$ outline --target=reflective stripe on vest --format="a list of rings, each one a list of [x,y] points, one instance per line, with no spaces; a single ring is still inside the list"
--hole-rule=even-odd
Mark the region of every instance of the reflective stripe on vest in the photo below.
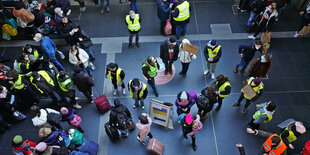
[[[281,139],[283,137],[281,137],[283,132],[288,131],[289,132],[289,136],[285,138],[290,142],[288,143],[291,143],[297,140],[297,138],[294,133],[293,131],[288,130],[288,128],[286,128],[280,135]]]
[[[157,64],[156,62],[154,67],[151,65],[146,61],[143,65],[143,67],[147,65],[149,66],[150,70],[148,71],[148,75],[151,77],[155,77],[156,76],[158,71]]]
[[[122,83],[122,80],[120,76],[122,69],[120,68],[118,68],[116,72],[116,84],[118,85]],[[113,80],[111,73],[111,71],[108,71],[108,74],[109,72],[111,82],[112,82],[112,78]]]
[[[24,82],[23,84],[22,81],[22,74],[21,76],[19,73],[18,78],[13,84],[13,88],[19,90],[23,89],[25,86]]]
[[[256,78],[252,77],[248,80],[247,84],[251,86],[254,91],[257,93],[259,89],[260,90],[263,89],[263,83],[261,82],[259,86],[253,87],[251,85],[251,82]],[[247,99],[250,99],[245,95],[244,93],[244,97]]]
[[[51,78],[47,73],[48,72],[41,70],[43,71],[38,71],[38,74],[42,75],[44,78],[50,85],[55,86],[54,83],[54,82]]]
[[[215,49],[212,50],[211,48],[208,48],[208,55],[210,58],[214,58],[218,53],[221,47],[219,44]]]
[[[33,86],[34,85],[41,94],[44,94],[44,91],[43,91],[39,88],[38,87],[34,82],[33,84],[33,79],[34,79],[32,75],[30,78],[30,81]]]
[[[141,27],[140,25],[139,18],[139,14],[135,14],[135,17],[133,21],[135,22],[131,23],[133,22],[129,19],[131,18],[130,15],[127,15],[126,17],[126,21],[128,25],[128,29],[131,31],[139,31]]]
[[[139,94],[139,98],[142,98],[145,90],[147,87],[147,85],[143,83],[142,82],[143,86],[143,87]],[[130,80],[129,83],[129,91],[130,97],[134,97],[131,87],[130,87],[132,80]]]
[[[253,119],[256,120],[261,116],[266,114],[268,117],[268,120],[264,120],[263,124],[264,123],[266,123],[272,120],[273,116],[267,113],[266,113],[265,108],[263,108],[255,112],[254,116],[253,114]]]
[[[57,80],[60,87],[64,92],[68,92],[70,90],[66,89],[66,85],[72,82],[71,77],[70,79],[67,75],[64,77],[68,78],[64,81],[62,82],[59,81],[59,73],[57,76]]]
[[[269,153],[268,152],[270,153],[267,155],[281,155],[287,148],[287,147],[283,141],[281,139],[280,146],[271,149],[271,138],[275,136],[279,136],[276,134],[271,135],[265,142],[264,141],[263,147],[265,151],[265,152]]]
[[[219,87],[219,92],[224,92],[227,86],[231,86],[229,82],[227,81]],[[223,98],[228,96],[230,94],[226,95],[220,95],[218,96]],[[218,83],[219,82],[216,82],[216,86]]]
[[[177,18],[174,17],[174,20],[177,21],[183,21],[187,20],[190,16],[189,7],[189,2],[185,1],[184,2],[176,7],[179,11],[179,14]]]

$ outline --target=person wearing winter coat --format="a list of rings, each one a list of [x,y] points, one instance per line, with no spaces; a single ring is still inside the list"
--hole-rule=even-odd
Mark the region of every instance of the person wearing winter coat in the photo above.
[[[253,23],[260,14],[260,13],[264,11],[266,4],[266,0],[255,0],[251,2],[250,5],[251,10],[249,20],[248,18],[247,27],[248,27]]]
[[[201,96],[198,97],[197,102],[198,113],[201,117],[202,120],[206,119],[209,116],[206,114],[212,110],[214,105],[218,100],[218,95],[216,94],[217,90],[216,86],[213,84],[208,87],[204,88],[201,92]]]
[[[175,21],[175,27],[176,33],[175,37],[177,38],[178,41],[180,39],[180,35],[185,36],[187,31],[187,26],[190,21],[190,15],[191,7],[190,3],[186,0],[176,0],[177,3],[176,6],[172,12],[172,16],[174,21]]]
[[[71,12],[72,11],[68,8],[71,6],[70,0],[53,0],[53,7],[55,8],[60,7],[61,9],[62,10],[63,10],[66,15],[69,16]]]
[[[215,111],[219,111],[222,105],[223,99],[227,97],[231,92],[231,86],[230,81],[228,77],[223,75],[224,74],[221,74],[216,77],[216,81],[213,84],[216,86],[217,90],[216,94],[218,95],[218,105],[215,110]]]
[[[301,16],[302,17],[300,21],[300,25],[297,32],[294,34],[295,39],[296,38],[300,36],[300,34],[299,34],[302,29],[306,26],[309,26],[310,22],[310,2],[307,7],[304,9],[306,10],[304,10],[299,13]]]
[[[138,130],[138,134],[137,138],[138,140],[141,144],[145,144],[145,136],[148,136],[150,140],[153,136],[150,131],[151,126],[152,122],[152,120],[149,116],[148,114],[144,113],[143,113],[138,117],[139,121],[140,122],[136,123],[136,126]]]
[[[28,24],[29,23],[33,21],[34,21],[35,17],[33,14],[22,7],[22,3],[19,2],[15,4],[15,8],[13,10],[13,16],[17,18],[19,18],[24,22]]]
[[[191,114],[183,114],[179,116],[179,122],[182,126],[182,130],[184,138],[187,139],[187,134],[189,134],[191,136],[192,140],[192,147],[195,152],[197,148],[196,144],[196,140],[195,133],[202,129],[202,123],[200,121],[200,117],[197,113],[195,121],[194,120]],[[195,126],[194,127],[194,122],[195,122]]]
[[[20,154],[27,155],[32,155],[36,145],[37,145],[37,143],[32,141],[28,140],[23,141],[23,139],[21,135],[17,135],[13,138],[12,143],[12,153],[15,155],[22,155]]]
[[[257,110],[254,114],[251,121],[248,124],[248,125],[252,130],[259,129],[260,125],[268,122],[272,120],[275,110],[277,106],[273,101],[268,101],[270,102],[267,102],[259,104],[256,105]]]
[[[155,77],[156,77],[158,72],[160,68],[160,66],[157,61],[155,57],[151,56],[149,56],[146,61],[142,64],[142,72],[144,76],[145,78],[146,76],[147,82],[150,86],[151,85],[152,88],[156,97],[160,96],[159,95],[155,84]]]
[[[277,6],[275,2],[273,2],[267,7],[266,7],[265,11],[262,13],[261,18],[259,22],[254,35],[251,35],[247,37],[250,39],[255,40],[257,35],[262,31],[267,33],[272,31],[271,30],[271,29],[276,17],[278,16],[278,11],[277,13],[276,6]]]
[[[126,94],[125,83],[124,84],[125,72],[115,63],[109,63],[106,68],[105,78],[107,79],[109,74],[111,83],[112,83],[114,87],[114,91],[113,95],[117,95],[118,91],[118,86],[120,85],[122,88],[122,92],[124,96]]]
[[[82,49],[75,45],[73,45],[70,50],[69,57],[69,61],[71,64],[79,66],[80,68],[84,70],[91,76],[92,76],[92,71],[91,67],[89,63],[89,55]]]
[[[147,85],[143,83],[140,79],[134,78],[134,79],[129,81],[128,85],[128,89],[130,96],[131,97],[135,100],[135,104],[134,104],[133,108],[135,108],[139,106],[139,102],[140,100],[141,108],[144,109],[144,101],[148,94]]]
[[[296,121],[292,121],[294,122],[289,123],[287,127],[287,128],[284,129],[280,135],[281,138],[286,145],[287,147],[288,145],[290,149],[295,149],[293,144],[300,136],[306,132],[306,129],[302,122]]]
[[[185,91],[180,92],[177,96],[177,101],[176,99],[175,104],[177,108],[177,114],[180,115],[183,113],[189,114],[187,113],[189,113],[191,108],[195,103],[190,97],[190,95]]]
[[[81,119],[78,115],[77,117],[77,113],[75,109],[68,108],[64,107],[63,106],[60,110],[61,116],[62,117],[61,121],[67,121],[69,125],[75,126],[77,129],[78,130],[82,133],[84,133],[84,130],[81,128],[80,124],[81,122],[82,121],[77,119]],[[77,123],[78,122],[80,123]]]
[[[71,46],[75,45],[74,39],[73,36],[76,31],[74,30],[73,29],[73,24],[68,18],[64,16],[65,17],[62,17],[61,21],[57,26],[57,31],[58,35],[65,39],[67,43],[67,45]]]
[[[76,86],[77,86],[78,90],[84,94],[87,98],[90,103],[94,102],[93,101],[92,97],[93,95],[92,87],[94,86],[94,82],[92,78],[89,75],[89,74],[82,70],[80,67],[76,66],[72,66],[72,68],[74,72],[71,78]]]
[[[165,35],[164,29],[165,29],[166,22],[169,18],[172,5],[168,0],[157,0],[157,17],[159,18],[160,22],[160,31],[162,35]]]
[[[57,128],[62,130],[62,126],[60,124],[60,119],[58,123],[53,121],[48,121],[48,116],[50,113],[55,115],[55,114],[60,116],[60,113],[57,111],[53,109],[48,108],[42,109],[41,109],[37,106],[32,106],[31,109],[31,113],[36,116],[32,119],[32,121],[33,125],[39,127],[39,128],[46,127],[52,127],[53,129]]]
[[[63,9],[62,11],[60,7],[56,7],[54,10],[55,13],[54,18],[55,22],[57,26],[61,23],[62,19],[65,15],[63,13]]]
[[[204,75],[207,75],[211,70],[211,79],[214,79],[215,77],[215,75],[214,75],[217,64],[220,59],[222,55],[222,47],[217,42],[217,40],[213,39],[207,43],[207,44],[204,50],[204,55],[206,59],[207,63],[207,69],[204,71]]]
[[[76,23],[74,23],[73,26],[73,30],[76,31],[76,30],[78,31],[74,33],[73,37],[75,42],[79,44],[81,48],[85,50],[89,56],[90,61],[94,61],[95,59],[95,57],[93,51],[92,53],[91,46],[93,46],[93,44],[89,36],[81,29],[80,25],[79,25]]]
[[[196,55],[195,55],[184,50],[183,49],[183,45],[186,44],[191,44],[189,40],[187,39],[183,39],[181,44],[180,44],[178,57],[182,65],[182,70],[178,73],[181,75],[186,75],[187,72],[192,59],[196,59]]]
[[[255,40],[257,41],[252,41],[248,43],[239,45],[239,50],[238,50],[241,57],[240,63],[235,66],[233,70],[234,73],[237,73],[240,66],[242,66],[241,70],[240,71],[242,76],[246,77],[246,73],[245,70],[249,63],[253,58],[255,56],[255,52],[258,52],[263,53],[262,42],[259,40]]]
[[[178,45],[176,37],[172,36],[167,40],[165,40],[165,41],[161,43],[160,48],[160,57],[165,65],[165,74],[166,76],[169,71],[170,75],[172,75],[172,68],[173,62],[177,60],[178,59],[179,51],[179,43]]]
[[[66,57],[61,52],[57,50],[55,43],[47,36],[43,36],[42,34],[38,33],[36,33],[33,39],[37,42],[40,42],[40,45],[41,47],[47,55],[50,60],[58,67],[58,69],[62,70],[64,69],[60,62],[57,60],[56,56],[56,52],[60,55],[63,60]]]
[[[117,99],[114,100],[114,105],[111,109],[111,111],[109,117],[109,124],[114,127],[120,131],[122,136],[128,136],[129,119],[133,119],[132,118],[131,114],[127,107],[120,103],[121,102]]]
[[[248,76],[253,77],[266,77],[268,72],[269,72],[272,62],[271,64],[271,57],[273,57],[269,54],[267,55],[263,55],[260,57],[255,59],[252,63],[248,71]]]
[[[63,130],[58,129],[53,131],[52,130],[51,128],[43,127],[44,128],[40,128],[39,133],[39,137],[42,139],[39,141],[46,143],[48,145],[54,145],[62,147],[66,147],[66,141],[65,143],[64,139],[69,139],[68,133],[67,135]]]

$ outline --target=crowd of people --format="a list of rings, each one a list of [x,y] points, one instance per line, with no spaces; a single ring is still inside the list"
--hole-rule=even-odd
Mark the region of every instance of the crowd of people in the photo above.
[[[95,69],[94,63],[95,57],[91,48],[93,44],[90,38],[77,23],[72,22],[69,17],[71,10],[69,9],[70,3],[66,0],[47,2],[46,8],[35,0],[26,5],[20,2],[16,3],[13,10],[3,9],[1,14],[8,24],[15,29],[19,28],[27,35],[31,36],[41,46],[36,46],[29,44],[23,46],[18,57],[15,61],[12,69],[4,65],[0,64],[0,89],[1,115],[0,131],[4,132],[11,127],[12,122],[21,121],[27,118],[23,113],[30,109],[33,116],[32,121],[33,125],[38,127],[38,136],[42,139],[38,142],[23,139],[22,135],[16,135],[12,140],[13,154],[54,154],[61,155],[85,153],[90,154],[96,154],[99,145],[84,137],[84,130],[81,126],[82,120],[77,110],[83,108],[78,103],[77,90],[83,93],[90,103],[94,103],[92,87],[94,86],[94,78],[92,73]],[[253,41],[240,45],[238,50],[241,58],[240,62],[232,69],[235,74],[242,65],[240,72],[242,77],[249,77],[242,85],[252,89],[255,95],[251,97],[247,93],[242,91],[239,98],[232,106],[240,106],[244,97],[246,102],[240,113],[245,114],[250,105],[262,96],[264,91],[264,85],[262,79],[266,77],[270,69],[272,56],[268,51],[270,44],[270,35],[272,24],[279,19],[279,12],[287,5],[282,1],[268,1],[262,0],[244,1],[240,0],[240,11],[250,11],[250,17],[247,24],[247,32],[255,32],[254,36],[249,36]],[[215,79],[213,83],[207,87],[202,89],[200,95],[192,91],[182,91],[178,93],[175,103],[179,123],[182,127],[182,132],[185,139],[191,137],[193,150],[197,151],[196,134],[204,128],[203,120],[207,119],[209,113],[217,102],[216,113],[220,110],[225,98],[230,95],[232,88],[229,78],[222,74],[215,75],[216,66],[222,55],[222,47],[219,41],[213,39],[208,42],[203,50],[207,68],[202,74],[206,76],[210,75],[211,79]],[[188,39],[179,40],[186,35],[187,26],[190,20],[190,13],[191,7],[189,2],[185,0],[171,2],[166,0],[157,0],[158,7],[157,14],[160,21],[160,33],[166,35],[165,29],[167,20],[171,20],[172,28],[172,36],[162,42],[160,46],[160,58],[164,64],[164,75],[173,74],[172,66],[175,61],[180,60],[182,68],[178,75],[186,77],[191,61],[196,59],[196,55],[184,49],[185,44],[191,44]],[[267,101],[256,105],[257,110],[253,115],[246,131],[250,134],[258,135],[267,138],[263,145],[262,154],[269,154],[282,155],[287,154],[287,149],[294,149],[293,142],[307,130],[300,121],[290,121],[280,134],[258,130],[260,126],[271,121],[278,105],[272,101]],[[109,117],[109,122],[104,126],[115,131],[117,135],[108,135],[112,140],[116,140],[118,136],[125,137],[129,136],[129,132],[136,127],[138,131],[137,140],[142,144],[146,144],[148,140],[153,138],[151,131],[152,118],[146,113],[140,114],[136,124],[128,108],[115,98]],[[126,85],[130,96],[134,101],[133,108],[141,107],[143,111],[145,107],[144,101],[149,94],[148,87],[141,79],[134,78],[125,84],[125,71],[116,63],[109,63],[106,67],[105,79],[109,77],[114,87],[113,95],[118,95],[118,86],[122,87],[122,94],[126,96]],[[141,28],[141,17],[138,13],[138,5],[136,0],[129,0],[130,8],[129,14],[124,18],[129,31],[129,48],[133,47],[132,41],[134,34],[136,38],[136,45],[139,49],[139,32]],[[151,87],[155,96],[159,98],[159,92],[155,84],[155,78],[161,68],[155,56],[149,56],[141,65],[142,73]],[[73,74],[69,76],[59,60],[65,59],[65,55],[58,49],[56,45],[47,35],[52,33],[56,34],[63,39],[70,48],[68,60],[72,65]],[[303,22],[301,29],[309,24],[310,11],[309,6],[301,13]],[[40,108],[40,101],[41,97],[48,97],[53,101],[49,108]],[[67,131],[61,125],[61,121],[69,123],[71,129]],[[246,69],[257,52],[260,56],[251,63],[247,74]],[[266,35],[260,40],[256,40],[257,35],[262,31]],[[85,5],[83,1],[78,1],[80,5],[80,11],[85,11]],[[241,144],[237,144],[241,154],[246,154]],[[7,30],[5,36],[14,36],[12,31]],[[104,11],[104,1],[101,0],[101,15]],[[107,0],[106,10],[110,12],[110,2]],[[197,112],[190,109],[195,105],[199,108]],[[169,106],[174,106],[170,103],[164,103]],[[1,59],[8,62],[7,58]],[[14,23],[16,18],[16,28]]]

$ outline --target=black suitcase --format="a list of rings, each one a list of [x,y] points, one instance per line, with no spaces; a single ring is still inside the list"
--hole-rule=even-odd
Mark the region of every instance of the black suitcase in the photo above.
[[[109,122],[108,121],[105,125],[105,129],[106,133],[110,138],[112,141],[116,141],[119,137],[119,133],[118,133],[117,129],[113,128],[115,127],[110,126]]]

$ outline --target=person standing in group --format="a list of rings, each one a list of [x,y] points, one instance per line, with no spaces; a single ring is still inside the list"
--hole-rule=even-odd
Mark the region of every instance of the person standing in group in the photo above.
[[[178,58],[179,58],[182,65],[182,70],[178,73],[181,75],[186,75],[190,64],[192,59],[196,59],[196,55],[195,55],[184,50],[183,49],[184,44],[191,44],[189,40],[187,39],[183,39],[181,44],[180,45]]]
[[[206,114],[212,110],[215,103],[218,102],[218,95],[216,94],[217,90],[216,86],[213,84],[205,88],[201,91],[201,95],[198,97],[197,101],[198,113],[203,121],[205,119],[209,116]]]
[[[86,97],[88,99],[89,103],[92,103],[93,101],[92,97],[93,95],[92,87],[94,86],[94,82],[92,78],[89,75],[89,74],[82,70],[80,67],[76,66],[72,66],[72,70],[74,71],[73,75],[71,77],[72,80],[77,87],[79,91],[83,93]]]
[[[160,96],[159,95],[157,89],[155,85],[155,76],[157,75],[158,71],[160,68],[160,66],[157,61],[155,57],[151,56],[150,55],[144,63],[143,62],[142,68],[142,72],[145,77],[147,80],[148,84],[150,84],[154,92],[156,97]]]
[[[74,23],[73,26],[73,30],[78,32],[75,32],[73,36],[73,37],[76,43],[78,43],[80,47],[86,51],[89,56],[89,60],[94,62],[95,58],[93,51],[91,50],[91,46],[93,46],[93,44],[89,36],[81,29],[80,25],[79,25],[76,23]]]
[[[211,69],[211,79],[214,79],[215,77],[215,75],[214,75],[217,64],[217,63],[220,59],[222,55],[222,49],[221,45],[219,45],[215,39],[211,39],[207,44],[204,50],[204,54],[207,62],[207,68],[204,72],[204,75],[207,75]]]
[[[130,10],[132,10],[136,13],[138,13],[138,5],[137,0],[128,0],[128,4],[130,5]]]
[[[254,60],[251,65],[248,72],[250,77],[267,77],[267,73],[269,72],[271,65],[271,59],[272,55],[270,54],[266,55],[263,55],[260,57]]]
[[[191,98],[190,94],[185,91],[180,92],[177,96],[177,101],[176,99],[175,104],[177,108],[177,114],[180,115],[183,113],[187,113],[186,114],[190,113],[191,108],[195,103],[194,99],[192,98]]]
[[[172,75],[172,66],[173,62],[177,60],[178,58],[179,50],[179,46],[177,42],[177,40],[174,36],[170,36],[168,40],[163,41],[160,47],[160,57],[165,65],[165,73],[163,74],[167,75],[169,71],[170,75]]]
[[[136,45],[139,49],[140,46],[139,41],[139,32],[141,27],[140,22],[141,24],[141,18],[138,13],[137,15],[135,12],[136,11],[131,10],[130,12],[129,10],[129,15],[127,15],[125,19],[125,23],[127,24],[129,32],[129,43],[128,48],[132,48],[133,47],[132,42],[133,37],[135,34],[136,38]]]
[[[197,148],[196,144],[196,140],[195,133],[196,133],[202,129],[203,127],[202,123],[200,121],[200,117],[197,113],[195,121],[193,118],[191,114],[181,114],[183,115],[179,116],[179,121],[182,126],[183,135],[185,139],[187,139],[187,135],[188,133],[190,137],[191,135],[192,141],[192,147],[195,152]]]
[[[302,122],[297,121],[293,121],[288,124],[287,129],[286,127],[280,135],[281,138],[286,145],[289,146],[290,149],[295,149],[293,145],[293,144],[300,136],[306,132],[306,129]]]
[[[150,131],[151,126],[152,122],[152,120],[149,116],[148,114],[144,113],[143,113],[138,117],[139,121],[140,122],[136,123],[136,126],[138,130],[138,134],[137,138],[140,143],[144,145],[145,145],[145,136],[148,136],[150,140],[152,137],[153,139],[153,137]]]
[[[74,45],[70,48],[69,57],[69,62],[74,65],[78,66],[82,69],[86,71],[91,77],[92,75],[92,69],[90,63],[92,62],[89,62],[89,55],[86,53],[87,52],[76,45]]]
[[[249,63],[253,58],[255,56],[255,52],[260,52],[261,54],[263,50],[262,46],[262,42],[259,40],[255,40],[257,41],[252,41],[246,44],[243,44],[239,45],[239,53],[241,57],[240,63],[235,66],[233,70],[234,73],[237,73],[240,66],[242,66],[241,73],[241,74],[244,78],[246,75],[246,74],[245,70]]]
[[[101,16],[104,12],[104,7],[105,9],[104,2],[105,0],[100,0],[100,4],[101,8],[100,12]],[[106,10],[108,12],[110,12],[110,0],[106,0]]]
[[[176,0],[177,2],[176,8],[172,11],[172,16],[175,22],[176,30],[176,37],[179,41],[180,38],[180,35],[185,36],[187,29],[187,24],[189,23],[190,19],[190,5],[188,1],[186,0]]]
[[[168,0],[157,0],[157,17],[159,18],[160,22],[160,31],[161,35],[166,35],[164,31],[166,23],[166,22],[169,18],[170,17],[170,13],[172,5]]]
[[[106,68],[106,71],[105,78],[109,77],[107,76],[109,75],[112,85],[113,83],[114,89],[114,93],[112,94],[116,95],[118,92],[118,86],[119,84],[122,88],[122,92],[124,96],[126,94],[125,83],[124,84],[125,72],[115,63],[109,63]]]
[[[147,85],[145,84],[140,80],[136,78],[133,78],[135,79],[129,81],[128,86],[128,88],[130,96],[131,97],[135,100],[135,104],[134,104],[133,108],[135,108],[139,106],[139,102],[140,100],[141,108],[144,109],[144,100],[147,96],[148,94]]]
[[[242,108],[242,113],[245,114],[247,110],[247,107],[250,105],[251,101],[255,101],[256,100],[260,97],[262,96],[264,90],[263,87],[264,89],[263,81],[262,83],[261,79],[252,77],[247,80],[247,85],[248,85],[255,91],[256,95],[254,98],[250,99],[243,93],[241,93],[239,98],[238,101],[233,104],[233,106],[240,106],[241,101],[245,98],[246,98],[246,105],[245,103],[243,110]]]
[[[275,110],[277,106],[273,101],[268,101],[270,102],[267,102],[259,104],[256,105],[257,110],[254,114],[251,121],[248,124],[248,125],[252,130],[259,129],[260,125],[268,122],[272,120]]]
[[[257,35],[262,31],[267,33],[270,32],[271,32],[272,24],[274,23],[275,19],[278,15],[278,13],[276,9],[276,3],[274,2],[272,2],[266,9],[261,17],[257,28],[254,35],[247,36],[249,37],[247,38],[251,39],[255,40]]]
[[[218,105],[216,109],[215,110],[215,111],[219,111],[222,105],[223,99],[228,96],[231,92],[231,87],[230,82],[228,77],[221,74],[216,77],[216,82],[214,83],[217,88],[218,89],[216,93],[217,93],[218,97]]]

